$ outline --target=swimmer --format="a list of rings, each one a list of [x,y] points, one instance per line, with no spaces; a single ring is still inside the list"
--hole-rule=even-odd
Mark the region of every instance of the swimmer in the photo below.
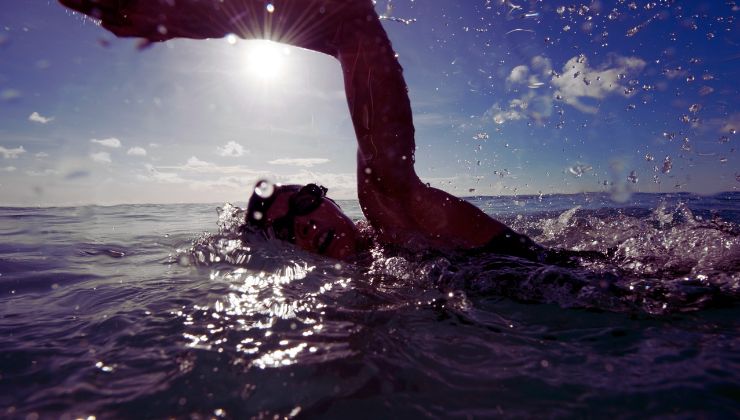
[[[484,250],[544,261],[545,250],[527,237],[516,233],[468,202],[423,183],[414,170],[415,139],[411,108],[402,69],[371,0],[198,0],[59,0],[62,4],[100,20],[103,27],[120,37],[142,37],[148,42],[159,42],[174,38],[216,38],[232,34],[249,39],[269,39],[328,54],[338,59],[342,69],[346,95],[357,141],[357,187],[360,206],[380,243],[404,247],[449,250]],[[327,188],[313,184],[276,186],[270,194],[263,194],[268,184],[260,180],[249,202],[247,221],[251,227],[268,232],[305,250],[341,260],[350,259],[360,251],[362,240],[359,229],[326,194]]]

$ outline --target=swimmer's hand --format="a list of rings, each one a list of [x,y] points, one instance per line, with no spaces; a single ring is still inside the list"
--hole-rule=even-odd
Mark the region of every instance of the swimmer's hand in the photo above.
[[[160,42],[175,38],[189,38],[198,39],[222,37],[231,31],[224,4],[219,1],[177,0],[59,0],[64,6],[100,20],[102,26],[119,37],[140,37],[152,42]]]

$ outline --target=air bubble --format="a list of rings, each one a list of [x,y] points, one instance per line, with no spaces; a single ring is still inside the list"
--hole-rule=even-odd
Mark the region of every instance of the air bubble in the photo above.
[[[268,3],[266,6],[266,11],[269,13],[273,13],[275,11],[275,7],[272,3]]]

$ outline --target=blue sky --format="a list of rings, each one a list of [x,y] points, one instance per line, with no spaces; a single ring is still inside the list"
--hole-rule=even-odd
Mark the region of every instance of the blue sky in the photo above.
[[[564,193],[611,191],[618,200],[632,191],[713,193],[740,188],[740,170],[736,150],[740,125],[739,95],[740,43],[737,19],[740,7],[729,1],[585,1],[578,5],[559,1],[413,0],[378,1],[377,10],[393,18],[416,19],[408,25],[391,19],[383,21],[406,72],[417,131],[417,171],[423,180],[457,195]],[[121,40],[52,1],[0,1],[0,205],[45,205],[245,201],[251,186],[260,176],[283,182],[321,182],[335,198],[355,198],[355,140],[347,110],[338,63],[330,57],[295,48],[229,38],[205,41],[175,40],[139,51],[135,40]]]

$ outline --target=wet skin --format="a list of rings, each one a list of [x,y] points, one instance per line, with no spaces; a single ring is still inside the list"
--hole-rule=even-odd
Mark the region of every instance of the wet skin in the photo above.
[[[378,242],[406,246],[413,244],[438,249],[469,249],[483,246],[509,232],[508,228],[470,203],[427,185],[420,180],[414,169],[415,133],[407,87],[400,64],[371,0],[272,0],[270,12],[262,0],[90,0],[58,0],[66,6],[99,19],[103,27],[120,37],[142,37],[151,43],[176,38],[216,38],[231,33],[244,38],[270,39],[328,54],[336,58],[341,65],[349,111],[357,139],[357,180],[358,198],[365,217],[378,234]],[[297,245],[304,249],[337,258],[345,258],[353,249],[357,231],[351,221],[329,200],[313,216],[297,217],[295,223],[314,223],[309,226],[296,226]],[[316,234],[324,235],[332,229],[337,237],[328,245],[316,239]],[[287,209],[287,198],[281,198],[282,206]]]
[[[295,245],[307,251],[338,259],[345,260],[356,255],[359,232],[352,220],[344,214],[336,204],[327,198],[322,198],[322,202],[317,209],[306,215],[295,216],[294,221]],[[268,225],[287,213],[289,206],[288,201],[293,192],[278,192],[275,200],[268,210],[265,216]]]

